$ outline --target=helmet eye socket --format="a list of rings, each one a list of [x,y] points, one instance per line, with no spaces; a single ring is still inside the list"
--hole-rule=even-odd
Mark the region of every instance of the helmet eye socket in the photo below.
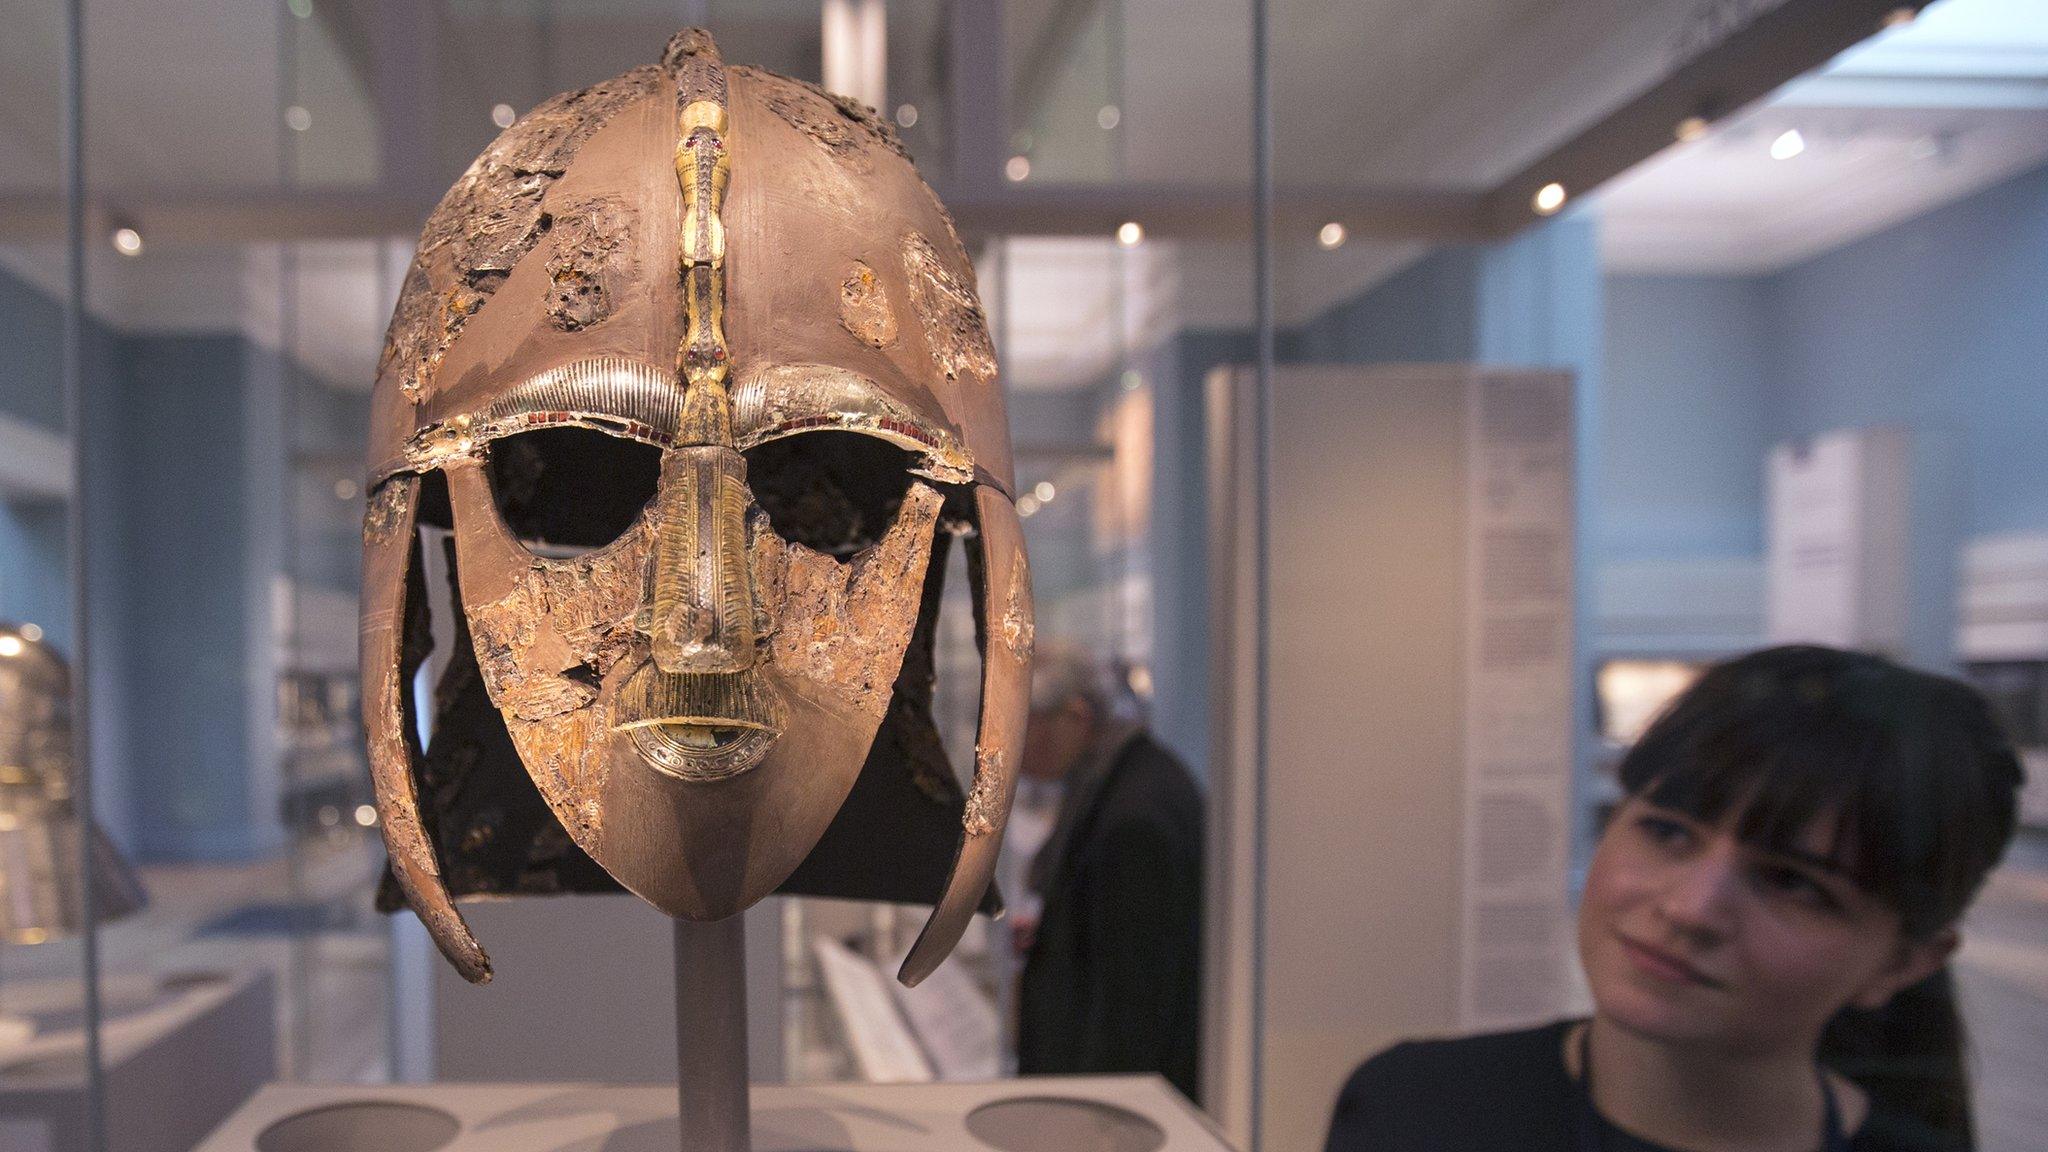
[[[892,523],[911,482],[912,453],[876,437],[854,432],[815,430],[766,442],[746,451],[749,486],[776,534],[785,540],[842,560],[880,541]]]
[[[657,493],[662,452],[654,446],[586,428],[562,427],[526,431],[492,442],[486,469],[495,506],[504,523],[523,544],[549,555],[572,555],[607,546],[626,532]]]

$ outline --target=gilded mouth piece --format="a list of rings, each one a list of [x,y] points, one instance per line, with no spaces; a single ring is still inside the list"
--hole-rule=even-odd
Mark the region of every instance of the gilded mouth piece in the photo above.
[[[691,782],[710,782],[737,776],[758,764],[783,730],[783,706],[773,687],[755,673],[666,673],[650,661],[632,672],[620,692],[617,722],[612,730],[628,735],[641,758],[662,773]]]

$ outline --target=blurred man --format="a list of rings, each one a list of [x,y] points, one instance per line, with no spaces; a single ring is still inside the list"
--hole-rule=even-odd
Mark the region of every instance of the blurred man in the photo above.
[[[1160,1073],[1191,1099],[1198,1099],[1199,974],[1203,801],[1186,767],[1145,732],[1137,699],[1107,666],[1079,648],[1045,642],[1034,656],[1031,716],[1021,768],[1031,778],[1062,781],[1064,790],[1053,830],[1031,866],[1031,885],[1044,902],[1037,925],[1019,925],[1026,956],[1020,987],[1019,1071],[1023,1073]]]

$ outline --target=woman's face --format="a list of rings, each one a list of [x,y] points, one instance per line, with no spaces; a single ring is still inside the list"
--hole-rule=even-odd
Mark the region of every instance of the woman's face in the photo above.
[[[1952,931],[1923,942],[1904,939],[1897,914],[1830,864],[1832,820],[1823,814],[1784,852],[1742,843],[1734,834],[1735,813],[1712,825],[1634,797],[1617,810],[1595,853],[1579,914],[1579,949],[1599,1015],[1633,1032],[1660,1039],[1709,1044],[1736,1053],[1811,1052],[1828,1020],[1845,1006],[1878,1007],[1896,991],[1938,969],[1956,943]]]

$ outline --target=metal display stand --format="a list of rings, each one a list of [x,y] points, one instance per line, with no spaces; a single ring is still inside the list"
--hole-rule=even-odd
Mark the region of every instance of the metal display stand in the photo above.
[[[676,1022],[680,1139],[683,1152],[747,1152],[751,1149],[744,917],[737,915],[713,922],[674,921]]]

